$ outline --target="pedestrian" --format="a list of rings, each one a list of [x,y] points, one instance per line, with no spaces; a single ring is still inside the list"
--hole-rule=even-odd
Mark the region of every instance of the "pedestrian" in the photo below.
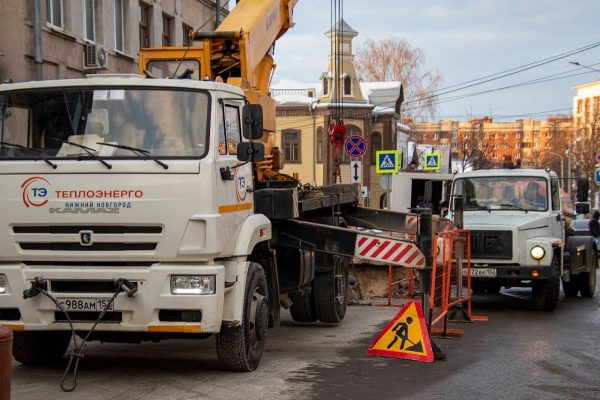
[[[596,210],[593,214],[588,224],[590,232],[591,235],[596,238],[600,238],[600,225],[599,221],[600,217],[600,211]]]

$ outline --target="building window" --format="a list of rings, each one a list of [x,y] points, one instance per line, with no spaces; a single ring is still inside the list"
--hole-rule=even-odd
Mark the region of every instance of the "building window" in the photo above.
[[[114,0],[115,30],[115,50],[122,52],[124,52],[124,29],[123,6],[123,0]]]
[[[139,30],[140,48],[146,48],[150,47],[150,19],[151,21],[150,14],[151,8],[145,4],[140,2],[140,13]]]
[[[521,134],[519,133],[515,133],[514,136],[517,140],[518,139],[521,137]]]
[[[343,83],[344,87],[344,95],[346,95],[348,96],[352,94],[352,81],[350,76],[346,76],[344,79]]]
[[[453,132],[452,135],[452,139],[455,140],[456,140],[458,136],[457,132]]]
[[[62,0],[46,0],[47,10],[47,22],[51,25],[58,28],[63,29],[63,19],[62,4]]]
[[[300,136],[301,132],[298,130],[283,130],[282,133],[282,146],[284,150],[284,156],[286,162],[295,163],[301,163],[300,144]]]
[[[433,133],[432,139],[435,141],[439,139],[439,136],[436,132],[434,135]]]
[[[373,132],[371,136],[371,164],[375,165],[377,161],[376,160],[376,152],[382,150],[382,137],[380,133],[376,132]]]
[[[316,133],[316,161],[322,163],[323,161],[323,143],[324,145],[323,138],[323,129],[322,127],[318,127]]]
[[[323,80],[323,96],[327,96],[328,94],[328,80],[329,79],[325,78]]]
[[[192,36],[194,33],[193,28],[188,25],[184,24],[182,25],[183,29],[183,46],[189,46],[192,44],[193,40],[192,41]]]
[[[165,46],[169,46],[172,44],[171,39],[171,27],[173,18],[172,18],[166,14],[163,13],[162,18],[163,27],[162,30],[162,45]]]
[[[95,7],[95,0],[84,0],[84,27],[85,39],[91,42],[95,42],[95,17],[94,13]]]

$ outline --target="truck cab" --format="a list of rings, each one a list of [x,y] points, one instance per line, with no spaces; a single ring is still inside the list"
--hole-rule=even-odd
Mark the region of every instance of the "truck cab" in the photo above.
[[[451,210],[455,211],[457,196],[462,197],[463,207],[464,228],[470,230],[471,270],[472,287],[475,292],[497,293],[501,287],[528,286],[533,287],[533,297],[536,308],[550,310],[555,307],[559,296],[560,278],[563,272],[563,260],[565,237],[558,176],[551,171],[528,169],[499,169],[467,172],[456,175],[453,183],[452,194],[453,202]]]

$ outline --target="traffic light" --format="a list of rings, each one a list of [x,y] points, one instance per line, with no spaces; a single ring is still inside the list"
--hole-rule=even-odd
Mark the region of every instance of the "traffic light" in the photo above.
[[[577,201],[580,202],[587,202],[588,200],[589,183],[587,179],[585,178],[579,178],[577,181]]]

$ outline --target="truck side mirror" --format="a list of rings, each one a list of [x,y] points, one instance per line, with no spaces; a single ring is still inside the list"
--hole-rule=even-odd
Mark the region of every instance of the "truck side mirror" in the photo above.
[[[262,143],[248,142],[240,142],[237,146],[237,160],[244,162],[259,162],[264,161],[264,146]]]
[[[247,104],[243,106],[242,113],[243,136],[247,139],[258,139],[262,138],[263,132],[263,117],[262,106],[259,104]]]

